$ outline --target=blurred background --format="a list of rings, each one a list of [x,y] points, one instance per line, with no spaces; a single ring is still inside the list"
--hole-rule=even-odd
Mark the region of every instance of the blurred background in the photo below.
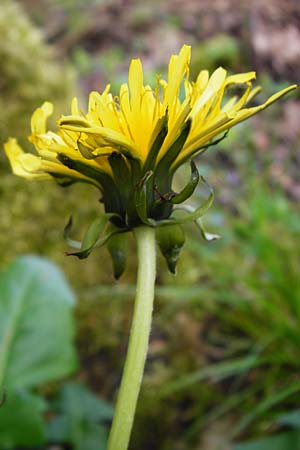
[[[297,91],[231,131],[227,138],[196,161],[200,172],[215,189],[215,203],[205,218],[206,228],[223,236],[218,242],[206,243],[193,225],[188,228],[187,241],[175,277],[168,274],[164,261],[159,259],[156,301],[148,360],[130,450],[281,450],[300,449],[300,205],[300,103]],[[84,110],[89,90],[103,90],[108,82],[115,93],[126,79],[130,58],[141,56],[148,83],[154,82],[157,72],[165,75],[170,54],[178,51],[184,42],[192,45],[191,77],[195,77],[201,68],[212,70],[221,65],[231,72],[256,70],[263,89],[259,101],[290,84],[300,82],[300,5],[298,0],[241,1],[237,0],[109,0],[2,0],[0,10],[0,145],[10,136],[16,136],[25,148],[31,148],[27,140],[32,112],[46,99],[55,103],[55,116],[68,113],[72,95],[77,94]],[[63,271],[77,299],[75,308],[65,313],[71,331],[61,339],[68,341],[73,363],[64,360],[65,368],[54,373],[45,365],[51,356],[43,356],[46,376],[34,377],[30,356],[38,347],[41,355],[53,337],[62,313],[49,305],[37,319],[48,325],[32,337],[21,364],[10,372],[26,370],[35,381],[21,383],[12,387],[18,403],[11,405],[8,400],[0,409],[0,450],[46,449],[63,450],[105,450],[106,436],[124,361],[132,312],[136,268],[135,247],[132,239],[127,270],[120,281],[114,282],[107,249],[96,250],[84,262],[64,255],[68,249],[63,238],[63,229],[71,213],[77,218],[76,230],[79,239],[84,226],[101,211],[97,192],[82,185],[62,188],[51,182],[27,182],[12,175],[2,151],[0,157],[0,228],[1,270],[13,278],[14,266],[5,267],[18,255],[30,253],[51,259]],[[32,266],[25,261],[22,270]]]

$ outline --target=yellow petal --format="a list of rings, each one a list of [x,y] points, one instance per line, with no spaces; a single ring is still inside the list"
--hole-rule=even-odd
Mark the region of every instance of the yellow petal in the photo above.
[[[258,86],[251,90],[251,91],[247,99],[246,104],[248,104],[260,91],[261,93],[262,87],[260,86]]]
[[[178,55],[172,55],[170,59],[168,73],[168,83],[166,87],[165,97],[164,101],[165,107],[172,105],[174,100],[178,98],[179,91],[182,80],[185,73],[187,73],[190,60],[191,52],[191,46],[184,45],[181,49]]]
[[[213,120],[209,122],[204,126],[200,132],[195,135],[190,137],[187,141],[186,145],[182,153],[186,152],[190,153],[191,149],[191,148],[198,147],[198,143],[202,138],[206,139],[206,137],[220,128],[231,121],[235,115],[230,115],[230,113],[226,112],[222,112]]]
[[[143,72],[142,65],[140,59],[132,59],[129,70],[128,81],[130,93],[130,98],[131,110],[136,113],[140,108],[141,98],[143,90]]]
[[[71,118],[63,118],[58,121],[59,126],[65,129],[73,131],[82,132],[88,135],[99,136],[103,141],[102,145],[100,141],[100,146],[104,146],[110,145],[121,152],[125,150],[133,157],[141,158],[141,151],[134,144],[134,143],[121,133],[116,131],[109,128],[101,127],[88,127],[86,121],[81,121],[75,118],[73,122]]]
[[[263,110],[269,106],[283,96],[289,92],[297,88],[297,85],[292,85],[274,94],[264,103],[256,107],[242,109],[238,111],[231,125],[232,126],[239,122],[241,122],[250,117]]]
[[[49,102],[45,102],[44,104],[33,113],[31,120],[31,126],[32,134],[35,135],[46,133],[46,125],[48,117],[53,113],[53,105]]]
[[[117,112],[115,106],[113,99],[111,95],[100,94],[94,91],[90,93],[89,102],[89,111],[87,117],[88,120],[93,120],[94,124],[109,128],[115,129],[117,131],[121,131],[120,125]]]
[[[10,138],[4,145],[4,149],[12,168],[14,174],[23,177],[30,179],[49,179],[52,177],[46,173],[38,173],[40,166],[40,161],[38,157],[34,155],[28,153],[24,153],[22,149],[18,144],[16,139]]]
[[[277,93],[272,95],[265,103],[256,107],[242,109],[235,113],[233,111],[233,116],[228,115],[228,120],[226,120],[224,115],[224,122],[221,114],[215,123],[211,124],[194,138],[190,141],[188,141],[182,153],[179,157],[180,158],[186,157],[188,155],[192,156],[196,152],[198,148],[207,144],[215,137],[222,133],[231,128],[238,123],[243,121],[264,109],[280,98],[284,95],[293,90],[297,88],[297,85],[292,85],[282,90]]]
[[[209,80],[209,72],[206,70],[202,70],[199,74],[196,81],[195,85],[199,91],[200,94],[206,87]]]
[[[232,75],[227,77],[226,81],[226,85],[235,84],[244,84],[254,79],[256,79],[256,72],[252,71],[250,72]]]
[[[130,109],[129,90],[128,85],[125,83],[121,85],[120,92],[120,106],[122,113],[123,111],[124,116],[128,116],[130,113]]]
[[[67,116],[62,116],[57,122],[58,126],[63,127],[67,129],[71,129],[75,131],[77,131],[77,127],[78,129],[79,127],[81,132],[83,128],[91,128],[91,122],[80,116],[71,115]]]
[[[145,159],[149,141],[153,130],[153,112],[155,105],[155,100],[151,101],[153,96],[152,90],[143,86],[143,71],[141,61],[138,59],[133,59],[130,65],[128,81],[130,96],[130,112],[126,116],[125,126],[127,126],[126,130],[130,133],[130,136],[134,143],[140,150],[140,158]],[[124,95],[124,87],[123,89],[123,93],[120,93]]]
[[[187,99],[182,105],[181,111],[173,122],[173,123],[169,125],[169,128],[168,133],[161,148],[159,152],[158,159],[158,161],[163,157],[166,152],[178,136],[178,134],[191,110],[190,102]]]
[[[270,105],[289,92],[298,88],[299,87],[295,84],[296,85],[292,85],[274,94],[262,105],[261,104],[261,109],[263,109]]]
[[[227,112],[233,108],[233,107],[236,103],[238,99],[238,97],[236,96],[234,96],[232,97],[226,101],[227,102],[223,105],[222,110],[222,112]]]
[[[191,112],[190,116],[193,118],[200,112],[201,108],[217,94],[217,92],[221,90],[224,84],[226,76],[226,71],[220,67],[213,73],[208,83],[206,88],[202,94],[195,103]]]
[[[75,97],[72,99],[71,106],[71,111],[72,115],[78,115],[80,114],[78,105],[78,101],[77,97]]]
[[[233,106],[229,109],[227,103],[227,111],[229,111],[232,113],[239,110],[247,103],[251,90],[251,85],[250,82],[247,88],[244,93],[239,100],[237,100]],[[223,111],[224,111],[223,107],[222,110]]]

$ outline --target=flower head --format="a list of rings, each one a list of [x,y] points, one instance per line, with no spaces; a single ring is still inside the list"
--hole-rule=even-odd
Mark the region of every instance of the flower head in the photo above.
[[[86,114],[79,108],[76,97],[72,102],[71,114],[59,118],[57,132],[47,131],[47,119],[52,113],[52,103],[46,102],[32,115],[30,139],[38,154],[24,153],[14,138],[10,138],[5,145],[5,150],[15,174],[28,178],[41,179],[53,178],[65,184],[80,181],[91,183],[100,189],[108,220],[120,231],[128,230],[143,223],[153,226],[171,224],[174,205],[183,202],[192,194],[199,180],[199,176],[195,165],[191,163],[191,179],[181,193],[172,192],[172,179],[178,167],[202,152],[236,124],[259,112],[297,86],[291,86],[273,95],[264,103],[258,106],[249,106],[251,100],[260,91],[260,87],[252,88],[255,72],[230,75],[221,67],[214,71],[210,77],[206,70],[202,70],[194,82],[189,81],[190,46],[184,45],[178,54],[170,57],[167,81],[159,77],[154,88],[144,84],[142,64],[139,59],[132,60],[129,70],[128,83],[121,86],[119,96],[112,96],[109,84],[102,93],[91,91]],[[241,96],[228,97],[228,89],[236,86],[245,88]],[[191,213],[188,220],[194,220],[205,210],[202,205],[197,213]],[[211,204],[211,196],[205,206]]]

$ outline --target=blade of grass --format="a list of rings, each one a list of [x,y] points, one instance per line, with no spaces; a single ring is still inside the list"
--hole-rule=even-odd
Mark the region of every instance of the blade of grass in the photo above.
[[[216,364],[211,365],[180,378],[180,379],[170,383],[162,389],[162,396],[167,396],[179,390],[183,389],[192,385],[198,382],[208,378],[213,378],[220,380],[230,376],[242,373],[247,371],[254,367],[256,367],[262,363],[262,361],[257,354],[241,358]]]
[[[300,391],[300,381],[294,383],[274,393],[266,398],[261,402],[248,414],[243,417],[233,428],[230,435],[232,439],[233,438],[243,431],[246,427],[252,423],[256,418],[265,413],[271,408],[284,400],[296,392]]]

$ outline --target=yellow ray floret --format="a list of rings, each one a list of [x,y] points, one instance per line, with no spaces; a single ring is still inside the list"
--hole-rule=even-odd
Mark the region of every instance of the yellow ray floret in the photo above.
[[[206,70],[201,71],[195,82],[189,81],[189,69],[191,49],[185,44],[177,55],[172,55],[169,63],[167,80],[157,78],[157,83],[153,88],[144,85],[142,64],[139,59],[132,60],[129,70],[128,83],[121,86],[118,98],[113,96],[108,85],[102,93],[94,92],[90,94],[87,114],[81,111],[75,98],[72,102],[71,115],[61,117],[57,123],[59,129],[55,132],[47,131],[47,120],[53,109],[51,103],[46,102],[32,115],[30,140],[34,145],[38,155],[25,154],[14,139],[10,139],[5,145],[5,150],[15,174],[28,178],[51,178],[52,174],[91,181],[95,184],[95,172],[112,174],[108,156],[115,152],[121,154],[129,165],[131,159],[138,161],[142,168],[154,142],[158,127],[164,117],[167,122],[167,131],[154,160],[152,170],[162,160],[178,137],[185,123],[192,121],[189,133],[176,157],[169,165],[173,169],[198,153],[216,137],[265,108],[285,94],[295,89],[295,84],[276,93],[259,106],[249,107],[249,103],[261,88],[252,88],[252,82],[255,78],[255,72],[230,75],[221,67],[214,71],[210,77]],[[245,87],[240,97],[235,94],[228,96],[234,87]]]
[[[79,173],[64,166],[57,161],[51,161],[36,155],[29,153],[25,153],[14,138],[10,138],[4,145],[4,149],[12,167],[13,171],[16,175],[30,179],[52,179],[51,173],[52,174],[71,179],[73,178],[90,181],[88,178]]]

